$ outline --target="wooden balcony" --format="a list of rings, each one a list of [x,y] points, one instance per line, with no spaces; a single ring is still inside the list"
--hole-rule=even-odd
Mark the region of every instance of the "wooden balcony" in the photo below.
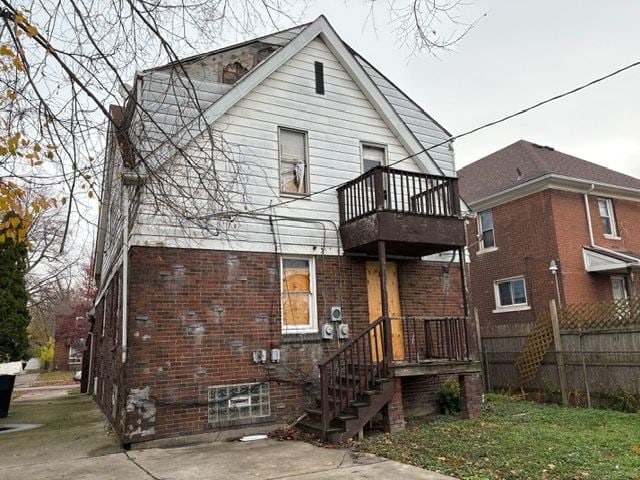
[[[460,214],[460,202],[456,178],[437,176],[399,170],[388,167],[377,167],[338,188],[340,215],[340,230],[344,251],[350,253],[377,254],[377,242],[385,241],[387,254],[417,257],[460,248],[465,245],[464,224]]]

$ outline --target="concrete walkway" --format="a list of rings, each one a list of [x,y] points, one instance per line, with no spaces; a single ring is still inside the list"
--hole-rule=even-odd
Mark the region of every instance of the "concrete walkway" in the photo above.
[[[16,402],[14,413],[9,418],[0,420],[0,424],[20,422],[45,423],[45,427],[0,436],[0,478],[39,480],[69,479],[78,480],[202,480],[211,479],[238,480],[243,479],[275,480],[394,479],[443,480],[452,478],[367,454],[355,454],[347,450],[317,447],[303,442],[264,440],[249,442],[220,442],[175,448],[157,448],[125,452],[119,448],[114,437],[107,434],[101,416],[90,399],[82,395],[75,394],[53,400]]]

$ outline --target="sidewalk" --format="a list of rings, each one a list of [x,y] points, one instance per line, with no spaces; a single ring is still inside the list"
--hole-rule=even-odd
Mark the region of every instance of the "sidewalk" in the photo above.
[[[50,401],[28,401],[12,404],[9,418],[0,420],[0,427],[4,423],[45,423],[43,427],[28,431],[0,435],[0,470],[4,478],[38,480],[55,480],[63,478],[78,480],[204,480],[208,479],[233,480],[257,479],[262,480],[313,480],[364,479],[451,480],[451,478],[408,465],[367,454],[356,454],[348,450],[333,448],[320,448],[304,442],[265,440],[250,442],[220,442],[168,449],[158,448],[125,452],[120,449],[114,436],[106,433],[103,417],[88,396],[73,394]]]

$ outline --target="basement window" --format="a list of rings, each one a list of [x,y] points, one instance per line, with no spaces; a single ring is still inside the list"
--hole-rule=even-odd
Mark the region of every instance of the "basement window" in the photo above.
[[[325,95],[324,71],[324,67],[322,62],[315,61],[314,65],[315,71],[315,85],[316,93],[321,95]]]
[[[208,422],[211,424],[227,421],[265,417],[270,416],[270,392],[269,383],[254,383],[213,386],[208,388]]]

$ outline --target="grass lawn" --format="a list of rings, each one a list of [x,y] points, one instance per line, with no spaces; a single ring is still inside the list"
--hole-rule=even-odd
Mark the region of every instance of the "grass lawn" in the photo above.
[[[71,385],[75,383],[73,377],[75,372],[71,371],[54,371],[52,372],[43,372],[39,373],[36,382],[37,387],[38,386],[65,385]]]
[[[467,480],[496,479],[585,479],[628,480],[640,478],[640,414],[629,414],[597,409],[580,409],[512,400],[503,396],[489,395],[482,418],[478,420],[468,421],[453,419],[427,424],[392,435],[382,435],[358,443],[361,450]]]

